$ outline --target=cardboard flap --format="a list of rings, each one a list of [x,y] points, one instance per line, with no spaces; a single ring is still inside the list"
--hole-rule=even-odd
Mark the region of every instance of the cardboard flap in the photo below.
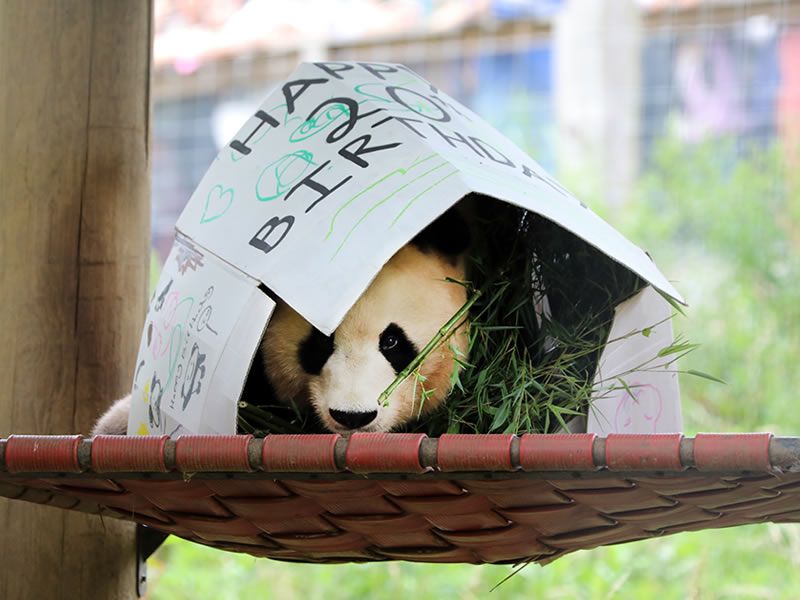
[[[252,358],[275,304],[257,288],[261,282],[324,333],[330,335],[390,257],[440,215],[472,191],[530,210],[575,234],[652,285],[617,308],[610,339],[625,337],[625,342],[611,342],[601,356],[596,382],[600,389],[588,419],[588,430],[600,433],[680,430],[677,377],[665,368],[640,368],[672,341],[669,304],[652,288],[683,301],[648,256],[575,198],[520,149],[475,114],[402,65],[333,62],[301,64],[286,83],[271,94],[212,163],[178,221],[179,238],[170,255],[151,304],[137,362],[129,433],[234,433],[238,400]],[[650,336],[625,336],[626,331],[651,327]]]
[[[671,297],[682,299],[645,253],[586,208],[515,145],[472,112],[400,64],[338,63],[302,63],[283,86],[270,96],[215,159],[180,218],[177,227],[195,243],[263,283],[323,332],[331,333],[388,259],[429,223],[472,190],[533,210],[573,232]]]
[[[659,352],[673,343],[671,320],[672,308],[653,288],[648,286],[632,298],[616,307],[614,321],[595,378],[596,391],[587,419],[587,431],[601,435],[612,433],[669,433],[682,431],[682,423],[678,377],[674,363],[670,364],[673,356],[660,357]]]
[[[179,236],[170,253],[151,301],[140,345],[132,390],[132,400],[128,426],[128,435],[173,434],[178,424],[192,432],[208,432],[206,412],[222,411],[227,416],[216,424],[216,433],[235,433],[236,400],[243,386],[253,353],[274,307],[274,302],[258,289],[257,282],[234,269]]]
[[[222,351],[218,366],[209,385],[208,397],[213,400],[204,403],[201,424],[205,426],[197,429],[198,433],[233,434],[237,432],[237,423],[238,403],[251,365],[264,333],[266,321],[270,318],[276,304],[258,288],[252,287],[250,296],[235,325]],[[253,368],[263,368],[261,364]]]

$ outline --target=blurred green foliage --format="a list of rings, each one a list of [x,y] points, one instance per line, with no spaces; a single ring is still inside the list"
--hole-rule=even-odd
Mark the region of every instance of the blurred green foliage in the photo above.
[[[800,330],[800,180],[776,149],[736,148],[733,142],[718,142],[689,147],[668,139],[658,146],[653,164],[642,179],[636,199],[623,209],[604,215],[620,230],[648,250],[690,302],[686,318],[676,318],[675,328],[702,347],[685,361],[692,367],[723,378],[729,385],[725,387],[687,376],[681,380],[686,429],[690,432],[701,430],[727,431],[770,430],[779,433],[800,433],[800,414],[794,409],[800,377],[796,364]]]
[[[647,249],[688,300],[687,316],[675,319],[676,330],[702,346],[682,364],[726,379],[727,386],[688,376],[681,380],[686,431],[767,431],[800,435],[800,412],[795,409],[800,377],[797,360],[800,337],[800,178],[774,149],[746,149],[724,142],[688,147],[670,139],[660,144],[632,199],[623,206],[607,206],[600,199],[582,198],[630,239]],[[770,524],[684,534],[572,554],[546,567],[530,565],[495,590],[492,597],[583,598],[795,598],[800,588],[800,527]],[[354,598],[481,598],[512,571],[510,567],[395,563],[333,566],[295,565],[229,554],[173,539],[152,560],[151,598]]]
[[[513,569],[507,566],[431,565],[398,562],[355,565],[313,565],[284,563],[227,553],[173,538],[149,561],[151,599],[177,600],[304,599],[336,600],[349,598],[434,600],[490,598],[581,599],[589,600],[609,598],[660,599],[796,598],[800,583],[800,527],[769,524],[679,535],[580,552],[562,558],[548,566],[529,565],[501,584]]]

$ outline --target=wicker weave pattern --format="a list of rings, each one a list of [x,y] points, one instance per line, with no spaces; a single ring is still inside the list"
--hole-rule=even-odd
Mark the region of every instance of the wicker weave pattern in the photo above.
[[[774,439],[767,434],[708,435],[686,440],[678,436],[522,436],[448,436],[439,440],[395,434],[362,434],[345,441],[337,436],[273,436],[265,442],[245,436],[187,437],[174,442],[163,438],[96,438],[92,444],[75,436],[16,436],[0,441],[0,496],[133,520],[206,545],[278,559],[313,562],[367,561],[396,559],[429,562],[503,563],[530,560],[546,563],[572,551],[684,531],[770,521],[800,521],[800,474],[791,472],[798,464],[799,441],[793,438]]]

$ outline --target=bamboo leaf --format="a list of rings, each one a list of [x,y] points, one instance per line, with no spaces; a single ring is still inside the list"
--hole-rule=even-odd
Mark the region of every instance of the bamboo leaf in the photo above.
[[[725,385],[727,385],[727,382],[721,379],[707,373],[693,369],[682,371],[689,375],[690,375],[708,380]]]

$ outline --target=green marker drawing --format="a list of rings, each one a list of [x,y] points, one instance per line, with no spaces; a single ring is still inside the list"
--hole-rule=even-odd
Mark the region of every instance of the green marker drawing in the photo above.
[[[228,210],[232,204],[234,199],[234,190],[230,188],[225,189],[221,184],[217,184],[209,190],[205,203],[203,212],[200,219],[200,224],[208,223],[216,220],[224,215]]]
[[[338,120],[343,116],[349,116],[349,110],[345,104],[334,104],[315,118],[306,120],[293,130],[289,137],[289,143],[296,143],[312,137],[323,131]]]
[[[349,239],[352,234],[372,212],[387,202],[398,193],[407,187],[439,169],[448,165],[449,163],[445,161],[428,170],[397,188],[387,195],[374,203],[352,226],[343,239],[332,256],[331,261],[335,258]],[[444,177],[418,194],[412,201],[420,196],[448,177]],[[458,171],[454,171],[451,175]],[[406,208],[410,205],[406,204]]]
[[[257,199],[262,202],[274,200],[284,195],[297,181],[301,179],[311,165],[315,165],[312,152],[304,150],[299,150],[282,157],[266,166],[260,174],[255,186],[255,191]]]
[[[163,387],[166,389],[171,385],[176,369],[180,350],[180,342],[182,338],[183,329],[188,320],[195,302],[194,297],[188,296],[178,303],[174,310],[175,314],[184,303],[188,302],[189,304],[186,314],[182,322],[175,324],[170,335],[170,343],[169,350],[170,354],[167,380]],[[177,340],[177,345],[173,353],[173,345]]]
[[[373,100],[381,102],[393,104],[391,99],[379,96],[363,90],[364,87],[371,86],[377,86],[383,89],[385,84],[373,82],[357,84],[353,89],[357,93],[365,97],[369,100]],[[414,80],[408,80],[399,84],[399,87],[405,87],[412,84]]]
[[[383,182],[397,175],[403,176],[416,167],[438,155],[434,153],[422,158],[418,157],[407,167],[401,167],[394,170],[381,177],[342,204],[335,212],[331,218],[328,230],[324,239],[328,240],[332,234],[335,226],[335,223],[341,213],[359,198]]]
[[[460,172],[458,169],[452,171],[423,190],[409,201],[392,221],[390,227],[394,226],[396,223],[411,206],[420,198],[429,191],[454,175]]]

